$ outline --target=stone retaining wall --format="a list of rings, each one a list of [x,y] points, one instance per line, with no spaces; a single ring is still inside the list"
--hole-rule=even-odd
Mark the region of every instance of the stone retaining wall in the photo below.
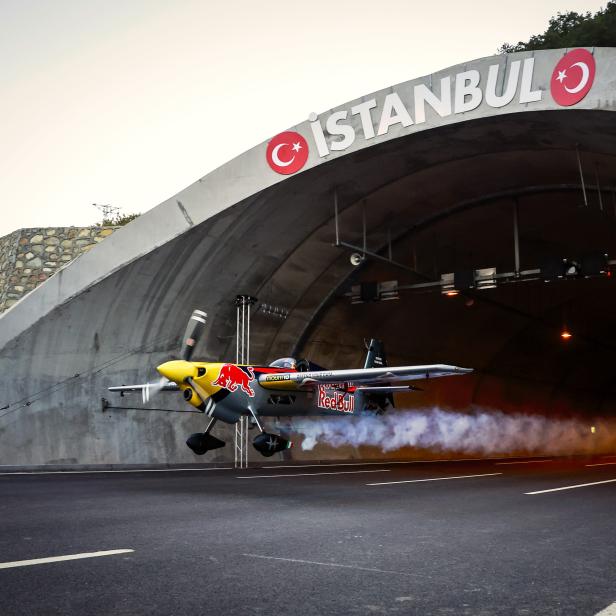
[[[113,233],[118,227],[74,227],[32,228],[22,229],[0,238],[0,314],[61,268],[92,248],[95,244],[100,242]]]

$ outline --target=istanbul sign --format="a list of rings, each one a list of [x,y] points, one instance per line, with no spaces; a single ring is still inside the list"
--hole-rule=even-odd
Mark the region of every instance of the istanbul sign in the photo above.
[[[421,83],[414,85],[406,103],[397,91],[390,92],[380,102],[374,97],[344,109],[335,111],[323,119],[310,113],[309,124],[318,155],[321,159],[333,152],[347,150],[358,138],[367,141],[387,134],[394,127],[405,128],[426,123],[427,113],[434,113],[441,118],[473,111],[483,103],[492,108],[498,109],[513,104],[522,105],[541,101],[545,91],[533,88],[535,57],[508,62],[506,74],[502,62],[489,65],[485,81],[478,69],[465,70],[452,75],[446,75],[436,82],[437,88]],[[591,89],[595,75],[595,61],[593,55],[585,49],[575,49],[562,57],[555,66],[550,79],[550,92],[553,99],[559,106],[572,106],[581,101]],[[286,175],[296,173],[306,164],[309,152],[308,143],[302,135],[294,131],[286,131],[273,138],[268,144],[266,159],[270,167],[278,173]],[[326,134],[333,138],[326,140]]]

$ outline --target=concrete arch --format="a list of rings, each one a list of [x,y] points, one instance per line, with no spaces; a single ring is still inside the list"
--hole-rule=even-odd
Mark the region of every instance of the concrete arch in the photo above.
[[[597,72],[591,92],[574,107],[560,107],[550,95],[552,70],[566,49],[483,58],[371,94],[333,109],[292,128],[306,139],[310,152],[306,165],[293,176],[278,175],[266,162],[267,143],[260,144],[197,182],[134,221],[47,281],[0,317],[0,407],[0,439],[7,444],[1,463],[193,461],[192,454],[182,446],[185,434],[199,428],[199,417],[138,416],[138,411],[112,416],[100,413],[100,395],[109,384],[152,378],[151,366],[173,354],[191,308],[206,307],[212,318],[199,352],[208,358],[233,355],[234,315],[231,300],[238,292],[257,294],[261,300],[290,307],[286,322],[258,322],[253,343],[255,361],[290,353],[308,324],[318,319],[329,296],[354,272],[345,255],[332,246],[333,191],[339,191],[342,216],[352,228],[353,206],[370,194],[375,201],[374,225],[395,210],[401,238],[413,225],[441,211],[446,215],[447,205],[514,185],[521,187],[534,180],[538,170],[523,160],[542,159],[545,174],[570,185],[573,181],[569,168],[561,173],[547,163],[557,151],[570,155],[578,142],[584,152],[607,156],[616,153],[616,133],[611,112],[616,110],[616,85],[610,77],[616,68],[616,49],[593,49]],[[520,71],[513,100],[499,107],[488,105],[484,87],[493,66],[498,66],[497,90],[501,94],[516,61]],[[521,165],[514,179],[486,175],[464,186],[464,174],[490,161]],[[452,108],[442,116],[427,104],[424,121],[419,122],[415,97],[431,92],[443,102],[448,82]],[[411,208],[399,198],[409,187],[422,196]],[[465,88],[470,99],[480,90],[481,102],[467,107],[459,89]],[[372,113],[373,132],[390,121],[389,130],[371,137],[366,112]],[[355,140],[341,148],[341,127]],[[28,446],[35,437],[44,440],[36,449]],[[413,124],[404,121],[403,107],[411,114]],[[181,401],[169,401],[168,406],[180,409]],[[476,74],[480,85],[465,81]],[[451,177],[438,179],[445,170]]]

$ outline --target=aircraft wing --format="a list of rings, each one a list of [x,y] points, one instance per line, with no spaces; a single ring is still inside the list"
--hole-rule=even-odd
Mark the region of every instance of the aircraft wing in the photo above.
[[[356,369],[314,371],[264,374],[259,377],[259,384],[266,388],[287,388],[292,384],[301,387],[317,386],[321,384],[346,383],[353,385],[384,385],[389,383],[433,378],[466,374],[472,372],[472,369],[442,364]]]

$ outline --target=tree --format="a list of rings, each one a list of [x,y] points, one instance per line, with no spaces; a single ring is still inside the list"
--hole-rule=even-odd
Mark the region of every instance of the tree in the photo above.
[[[103,218],[100,226],[123,226],[140,216],[140,213],[124,214],[117,213],[114,217],[108,218]]]
[[[520,51],[561,48],[602,46],[609,47],[616,47],[616,0],[610,0],[605,7],[593,15],[591,12],[579,13],[572,11],[565,13],[557,13],[556,17],[551,17],[547,30],[542,34],[531,36],[527,42],[519,42],[515,44],[504,43],[498,50],[499,53],[508,53]]]

